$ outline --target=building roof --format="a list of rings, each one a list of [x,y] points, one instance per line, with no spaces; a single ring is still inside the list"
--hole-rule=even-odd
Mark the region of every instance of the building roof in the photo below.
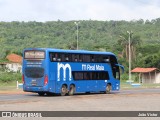
[[[136,68],[131,71],[132,72],[141,73],[145,73],[152,72],[159,69],[155,68]]]
[[[22,57],[16,54],[12,54],[14,53],[7,55],[6,59],[7,58],[10,62],[18,63],[22,63]]]

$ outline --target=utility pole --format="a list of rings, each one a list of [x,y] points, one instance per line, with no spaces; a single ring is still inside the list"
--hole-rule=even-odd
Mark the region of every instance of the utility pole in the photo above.
[[[78,49],[78,38],[79,40],[78,36],[79,38],[78,34],[79,30],[78,32],[78,24],[81,22],[74,22],[77,28],[77,51]]]
[[[128,39],[129,43],[129,80],[130,82],[132,78],[131,77],[131,35],[133,34],[132,31],[127,31],[127,32],[129,35]]]

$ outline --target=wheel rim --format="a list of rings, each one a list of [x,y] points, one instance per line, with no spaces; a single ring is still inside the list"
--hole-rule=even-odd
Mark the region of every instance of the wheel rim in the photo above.
[[[106,87],[106,93],[110,93],[111,89],[111,85],[108,84]]]
[[[66,93],[67,89],[65,85],[63,85],[61,89],[61,94],[62,96],[66,95]]]
[[[69,95],[73,95],[75,91],[75,89],[74,85],[72,85],[70,86]]]

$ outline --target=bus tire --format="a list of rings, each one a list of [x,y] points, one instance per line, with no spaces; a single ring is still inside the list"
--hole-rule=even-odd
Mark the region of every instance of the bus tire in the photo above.
[[[67,86],[66,85],[62,85],[61,90],[61,96],[65,96],[67,92]]]
[[[109,94],[110,94],[111,90],[111,84],[107,84],[106,88],[106,92],[104,93]]]
[[[75,92],[75,86],[74,85],[70,85],[69,92],[68,91],[69,96],[72,96]]]
[[[45,93],[43,92],[39,92],[38,95],[40,96],[44,96]]]

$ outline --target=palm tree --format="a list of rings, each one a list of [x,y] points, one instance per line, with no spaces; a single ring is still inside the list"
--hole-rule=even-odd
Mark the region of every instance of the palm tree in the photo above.
[[[130,41],[131,55],[132,60],[136,60],[136,49],[139,44],[140,46],[141,41],[140,36],[136,36],[136,34],[134,37],[133,33],[131,34],[126,34],[128,33],[124,34],[124,33],[120,35],[120,39],[118,40],[118,44],[122,46],[123,49],[122,52],[123,57],[126,57],[127,61],[129,58],[129,38],[130,36]]]

